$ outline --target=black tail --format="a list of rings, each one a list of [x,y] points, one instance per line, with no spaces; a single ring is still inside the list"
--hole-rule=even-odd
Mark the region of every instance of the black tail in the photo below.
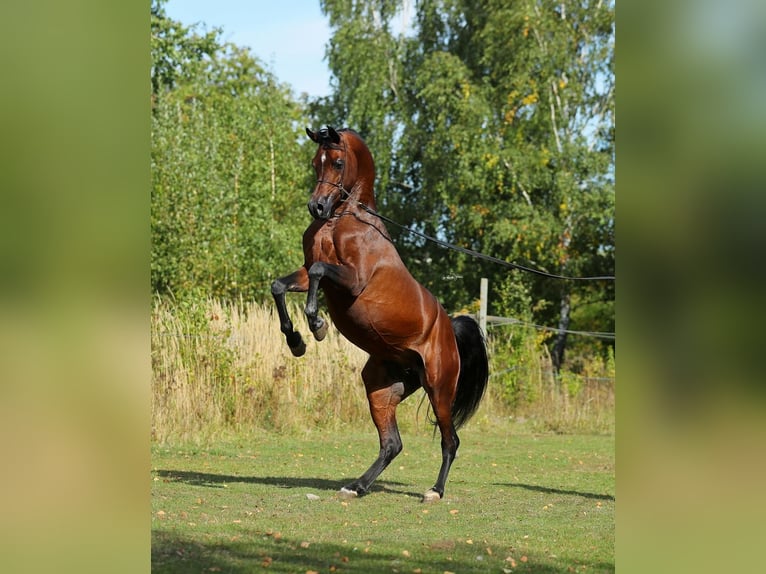
[[[474,319],[468,316],[458,316],[451,319],[453,328],[457,342],[461,363],[456,395],[452,410],[452,416],[455,429],[459,428],[470,419],[478,407],[487,386],[489,372],[487,351],[484,337],[478,324]]]

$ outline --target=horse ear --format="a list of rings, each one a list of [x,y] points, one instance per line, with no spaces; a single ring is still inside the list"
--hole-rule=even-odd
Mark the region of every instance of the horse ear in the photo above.
[[[337,144],[339,144],[341,140],[340,141],[340,136],[336,130],[332,127],[331,126],[327,126],[328,130],[332,143]]]
[[[318,141],[317,135],[307,127],[305,129],[307,134],[310,139],[316,143],[320,143]]]

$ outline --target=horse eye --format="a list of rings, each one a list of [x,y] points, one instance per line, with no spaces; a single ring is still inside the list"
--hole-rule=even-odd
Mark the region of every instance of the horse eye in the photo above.
[[[333,165],[337,169],[342,169],[342,168],[344,164],[343,160],[339,159],[336,159]]]

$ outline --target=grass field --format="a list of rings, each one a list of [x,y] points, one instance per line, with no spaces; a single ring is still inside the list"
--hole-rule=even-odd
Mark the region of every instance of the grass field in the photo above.
[[[450,476],[444,501],[426,506],[419,501],[421,496],[434,482],[440,461],[439,444],[428,427],[404,433],[404,450],[364,498],[348,501],[338,499],[337,490],[346,482],[362,473],[377,455],[377,436],[371,426],[285,436],[267,433],[248,440],[242,438],[217,441],[215,447],[152,446],[152,572],[174,572],[385,573],[560,572],[614,572],[614,536],[615,484],[613,435],[547,435],[519,434],[508,425],[470,425],[461,432],[461,449]]]

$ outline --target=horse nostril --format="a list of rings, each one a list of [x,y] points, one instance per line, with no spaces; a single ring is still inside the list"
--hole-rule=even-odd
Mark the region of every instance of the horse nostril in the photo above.
[[[311,215],[315,218],[320,219],[325,217],[326,207],[321,201],[312,201],[314,200],[308,202],[308,210]]]

